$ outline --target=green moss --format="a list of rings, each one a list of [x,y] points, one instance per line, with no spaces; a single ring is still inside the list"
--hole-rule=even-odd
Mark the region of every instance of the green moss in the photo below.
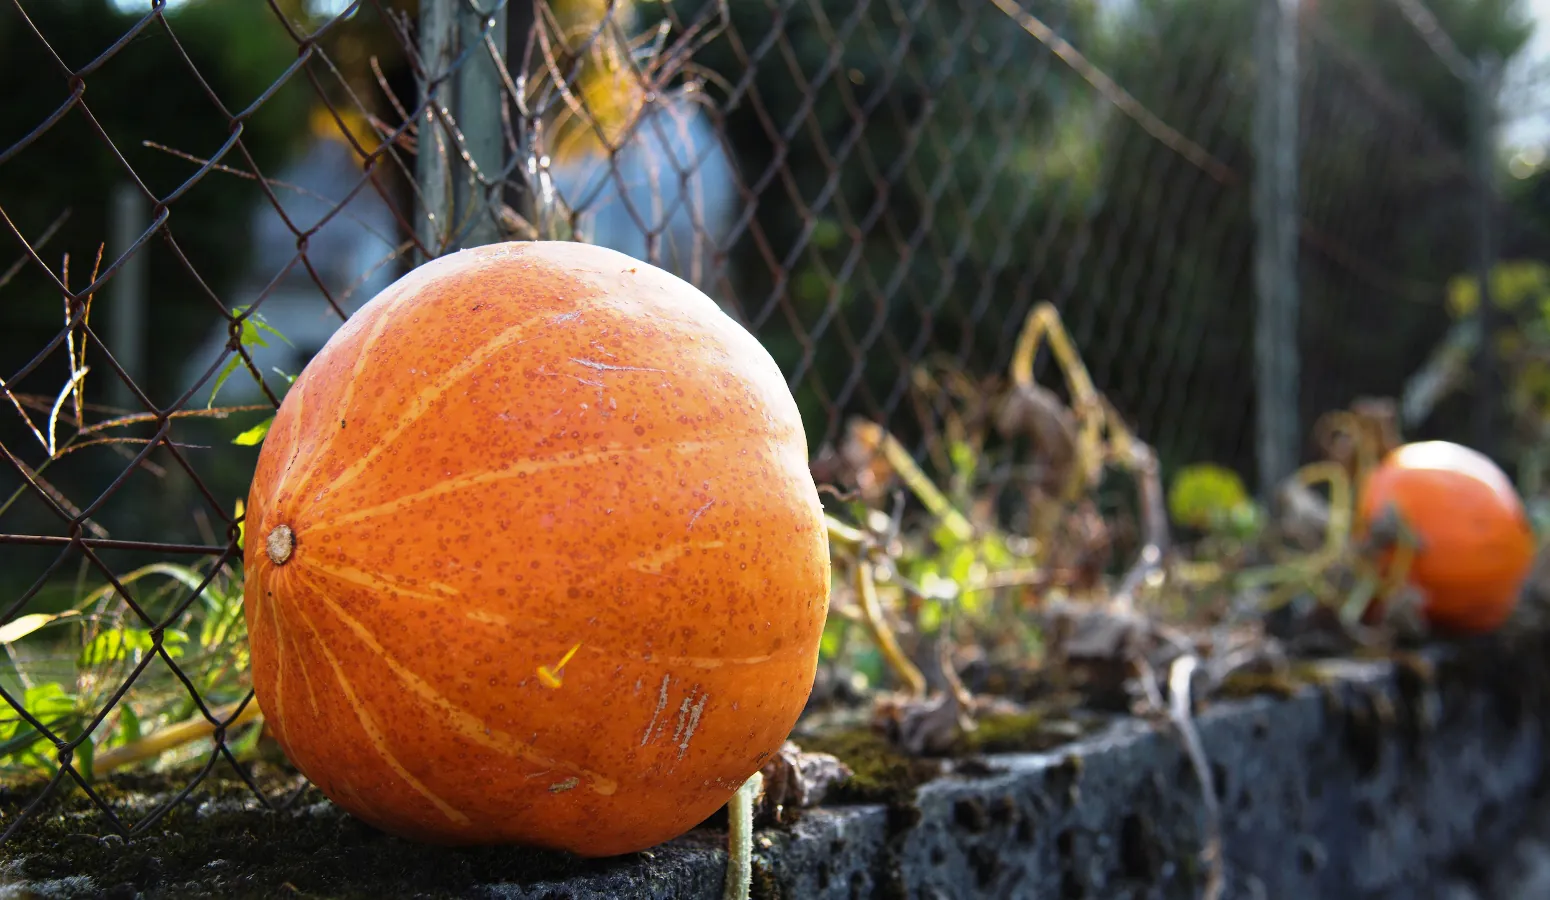
[[[836,785],[830,792],[827,802],[840,804],[849,803],[895,803],[911,799],[917,786],[941,774],[941,762],[933,760],[912,758],[899,751],[882,735],[865,728],[810,735],[802,739],[803,750],[832,754],[848,766],[853,774]]]
[[[1252,671],[1236,671],[1225,677],[1214,693],[1219,697],[1229,699],[1243,699],[1256,696],[1267,695],[1285,699],[1293,697],[1308,687],[1320,688],[1332,684],[1336,679],[1315,660],[1295,662],[1283,670],[1274,672]]]
[[[1223,679],[1216,692],[1219,697],[1230,699],[1243,699],[1256,696],[1269,695],[1284,698],[1294,697],[1304,686],[1285,673],[1243,672],[1234,672]]]
[[[1093,732],[1097,726],[1054,714],[1047,710],[1036,709],[1028,711],[988,716],[978,721],[975,730],[963,736],[960,742],[961,752],[972,754],[1043,752],[1062,746]]]

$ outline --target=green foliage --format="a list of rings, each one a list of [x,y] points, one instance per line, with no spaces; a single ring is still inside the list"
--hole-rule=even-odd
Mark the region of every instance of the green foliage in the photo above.
[[[11,665],[0,667],[0,684],[22,701],[29,714],[54,733],[69,739],[76,737],[134,669],[149,656],[161,654],[176,662],[208,705],[236,702],[248,691],[248,656],[240,574],[228,567],[220,570],[190,606],[161,630],[160,651],[153,631],[120,604],[110,583],[88,593],[66,614],[25,616],[0,630],[0,645]],[[133,686],[75,753],[75,761],[89,779],[93,761],[102,751],[127,746],[149,732],[198,714],[185,686],[165,664],[152,659]],[[159,619],[173,614],[205,580],[205,572],[197,568],[159,564],[131,571],[118,579],[149,614]],[[0,708],[0,777],[20,777],[23,773],[46,774],[58,764],[51,744],[23,718],[8,707]]]
[[[1202,463],[1184,467],[1177,472],[1169,488],[1168,501],[1169,513],[1175,522],[1188,527],[1225,536],[1250,537],[1261,528],[1263,516],[1236,472],[1216,464]]]
[[[233,443],[240,446],[258,446],[267,434],[273,422],[274,417],[270,416],[254,426],[242,432],[233,439]]]
[[[1489,274],[1492,304],[1502,313],[1501,327],[1489,337],[1506,381],[1505,403],[1512,429],[1506,449],[1517,471],[1519,486],[1539,534],[1550,530],[1550,429],[1550,265],[1534,260],[1503,260]],[[1434,379],[1445,386],[1435,392],[1438,397],[1462,388],[1468,377],[1470,358],[1480,341],[1479,320],[1473,317],[1480,304],[1480,279],[1470,274],[1459,274],[1448,283],[1447,308],[1457,325],[1413,382],[1420,384]]]
[[[1550,301],[1550,266],[1538,261],[1504,260],[1493,267],[1488,277],[1492,304],[1498,308],[1526,314],[1525,321],[1518,323],[1531,326],[1549,313],[1546,308]],[[1477,311],[1480,301],[1480,279],[1472,274],[1462,274],[1455,277],[1449,282],[1447,300],[1449,313],[1456,319],[1462,319]]]
[[[48,770],[53,764],[41,754],[48,747],[41,735],[20,717],[12,712],[0,719],[0,771],[4,770],[7,758],[22,767]],[[26,688],[22,696],[23,704],[31,715],[47,728],[54,730],[72,724],[81,717],[76,697],[66,691],[63,685],[55,682],[47,682]]]
[[[264,320],[261,314],[255,312],[243,319],[240,329],[239,342],[243,348],[269,347],[264,335],[269,334],[289,345],[289,339],[283,334]],[[258,446],[267,434],[275,418],[271,415],[255,425],[243,431],[233,438],[232,443],[239,446]],[[215,378],[206,408],[212,408],[219,389],[229,376],[244,364],[242,356],[234,353]],[[296,376],[275,370],[288,385],[294,383]],[[248,307],[236,307],[233,312],[240,315],[247,311]]]
[[[264,348],[269,346],[264,336],[265,331],[289,345],[290,341],[280,332],[266,322],[261,314],[256,312],[243,318],[240,326],[239,343],[243,348]],[[244,365],[243,356],[234,353],[228,360],[214,379],[207,404],[207,408],[212,408],[217,395],[224,382],[240,367]],[[247,312],[248,306],[233,307],[232,313],[239,316]],[[288,381],[293,379],[286,375]]]

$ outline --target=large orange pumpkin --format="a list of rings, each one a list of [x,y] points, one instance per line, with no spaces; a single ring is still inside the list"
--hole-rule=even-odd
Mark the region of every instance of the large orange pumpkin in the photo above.
[[[523,242],[462,251],[422,265],[370,301],[341,328],[294,382],[262,448],[248,503],[245,604],[255,688],[273,735],[292,762],[338,805],[384,831],[437,844],[521,843],[597,857],[641,850],[685,832],[714,812],[782,745],[809,696],[830,593],[827,536],[797,406],[770,354],[705,295],[666,272],[607,249],[570,242]]]
[[[1404,445],[1389,453],[1366,481],[1358,505],[1358,535],[1368,535],[1389,509],[1419,539],[1420,547],[1412,561],[1408,580],[1425,595],[1420,613],[1438,630],[1465,634],[1489,632],[1504,623],[1514,609],[1534,556],[1534,536],[1520,497],[1506,474],[1481,452],[1450,442],[1428,441]],[[1393,548],[1386,548],[1380,555],[1380,566],[1392,565]]]

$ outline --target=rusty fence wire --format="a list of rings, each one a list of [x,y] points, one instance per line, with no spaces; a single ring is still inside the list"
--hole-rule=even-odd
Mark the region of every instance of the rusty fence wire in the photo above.
[[[560,237],[601,243],[668,269],[702,288],[761,339],[784,369],[807,423],[817,474],[837,477],[854,421],[882,424],[921,460],[952,466],[940,443],[950,412],[1003,376],[1024,318],[1039,300],[1055,304],[1101,390],[1170,471],[1192,461],[1220,462],[1252,480],[1256,459],[1256,274],[1266,272],[1254,188],[1271,148],[1254,123],[1267,72],[1260,4],[1177,0],[1114,6],[1021,0],[419,0],[269,0],[230,4],[204,0],[6,0],[0,7],[0,378],[0,646],[0,831],[9,840],[73,787],[104,830],[128,835],[150,828],[220,765],[243,779],[256,803],[279,806],[300,795],[297,777],[254,753],[257,727],[241,637],[241,505],[265,425],[293,376],[355,309],[422,260],[485,241]],[[1449,326],[1441,301],[1450,279],[1476,265],[1465,222],[1478,198],[1451,73],[1387,65],[1406,55],[1382,15],[1366,32],[1309,5],[1283,22],[1295,46],[1294,266],[1276,277],[1299,308],[1286,342],[1298,362],[1288,408],[1294,457],[1315,452],[1304,437],[1316,416],[1366,394],[1393,395]],[[1545,257],[1542,237],[1512,231],[1514,253]],[[168,729],[193,739],[163,753]],[[1398,16],[1387,0],[1354,4]]]

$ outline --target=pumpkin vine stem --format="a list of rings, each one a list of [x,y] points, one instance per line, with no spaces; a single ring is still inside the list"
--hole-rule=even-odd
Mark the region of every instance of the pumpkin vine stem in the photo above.
[[[728,802],[729,830],[728,864],[722,900],[750,900],[752,875],[752,845],[754,810],[756,800],[763,787],[763,772],[755,772],[738,790]]]

